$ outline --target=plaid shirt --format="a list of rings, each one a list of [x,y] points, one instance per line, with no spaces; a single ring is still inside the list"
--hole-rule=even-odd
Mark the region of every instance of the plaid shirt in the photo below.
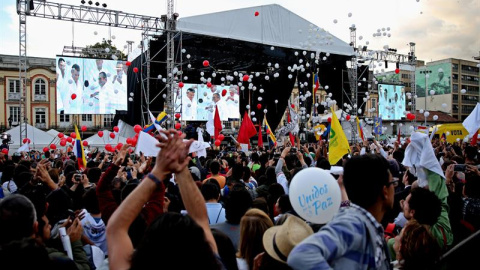
[[[368,211],[352,203],[350,207],[342,207],[334,218],[316,233],[306,238],[292,250],[288,257],[288,265],[295,269],[356,269],[360,270],[373,269],[391,269],[389,254],[383,236],[383,228]]]

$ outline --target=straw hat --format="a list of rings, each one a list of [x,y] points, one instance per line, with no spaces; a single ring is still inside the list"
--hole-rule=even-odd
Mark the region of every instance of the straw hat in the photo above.
[[[263,235],[263,244],[266,251],[271,257],[281,262],[286,263],[289,254],[293,248],[303,240],[310,235],[314,233],[311,227],[305,222],[301,219],[295,216],[291,215],[287,219],[282,225],[269,228]]]

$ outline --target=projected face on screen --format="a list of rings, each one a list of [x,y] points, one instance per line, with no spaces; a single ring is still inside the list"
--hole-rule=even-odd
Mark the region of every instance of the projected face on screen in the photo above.
[[[127,76],[124,61],[100,59],[92,59],[58,56],[56,60],[57,64],[57,113],[64,112],[64,114],[115,114],[117,110],[127,110]]]
[[[232,119],[240,119],[239,108],[239,103],[238,86],[220,86],[214,85],[210,88],[200,84],[192,84],[186,83],[182,89],[175,89],[174,93],[175,107],[175,112],[181,114],[181,120],[186,121],[207,121],[213,118],[217,109],[218,109],[220,120],[225,121]]]
[[[394,85],[379,84],[379,89],[378,91],[380,96],[379,99],[379,115],[385,120],[399,120],[404,117],[405,107],[405,97],[404,86]]]

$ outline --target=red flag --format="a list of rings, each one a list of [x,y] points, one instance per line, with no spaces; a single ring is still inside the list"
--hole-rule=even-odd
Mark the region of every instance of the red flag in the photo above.
[[[258,133],[250,118],[247,111],[246,110],[242,121],[241,127],[240,127],[237,139],[238,143],[247,144],[249,143],[249,139]]]
[[[292,148],[295,144],[295,139],[294,135],[290,132],[289,133],[289,137],[291,142]],[[287,122],[289,123],[291,122],[290,109],[291,108],[287,108],[289,109],[289,111],[287,115]]]
[[[216,106],[214,118],[214,140],[216,140],[217,139],[219,135],[221,130],[222,130],[222,123],[219,116],[218,107]]]
[[[262,133],[262,129],[261,125],[259,125],[258,138],[258,145],[259,147],[263,147],[263,140]]]
[[[477,141],[478,135],[479,134],[478,129],[477,131],[473,136],[471,142],[471,146],[475,146],[477,145]]]

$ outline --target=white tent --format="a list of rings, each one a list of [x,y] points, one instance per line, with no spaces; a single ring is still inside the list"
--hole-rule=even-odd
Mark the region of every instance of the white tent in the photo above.
[[[27,124],[27,138],[31,141],[30,145],[30,149],[42,150],[44,147],[48,147],[51,143],[55,143],[55,136],[52,135],[46,132]],[[12,144],[10,144],[10,150],[11,152],[15,151],[23,144],[20,140],[20,125],[5,132],[11,135]]]
[[[105,145],[108,144],[112,145],[114,147],[119,143],[125,144],[126,142],[126,138],[117,134],[114,135],[116,135],[114,139],[110,139],[110,133],[114,133],[112,131],[104,130],[103,131],[103,137],[99,137],[98,133],[89,137],[85,139],[83,139],[83,141],[87,141],[90,149],[97,148],[100,150],[104,150],[105,149]]]
[[[353,49],[350,45],[317,26],[277,4],[266,5],[232,10],[182,18],[177,21],[177,29],[184,32],[224,38],[228,38],[281,47],[312,51],[317,51],[342,55],[350,56],[354,54]],[[308,43],[309,36],[315,36],[315,42]],[[260,16],[253,16],[257,10]]]
[[[55,137],[57,137],[57,136],[60,132],[54,129],[51,129],[46,132],[47,133]]]

